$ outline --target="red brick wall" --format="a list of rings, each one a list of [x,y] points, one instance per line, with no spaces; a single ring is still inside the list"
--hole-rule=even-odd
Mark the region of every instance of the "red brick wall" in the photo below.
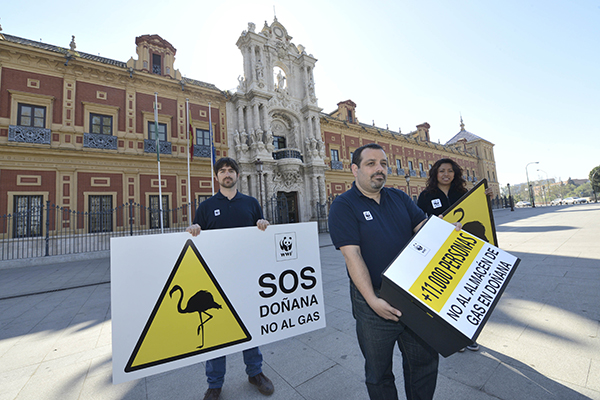
[[[62,123],[63,79],[31,72],[20,71],[4,67],[2,73],[0,91],[0,117],[10,118],[10,96],[8,90],[15,90],[23,92],[39,94],[56,97],[54,98],[52,122],[57,123]],[[27,87],[27,78],[40,80],[40,88],[38,89]]]
[[[115,127],[120,131],[125,131],[126,101],[126,94],[125,90],[99,85],[92,84],[84,82],[77,82],[76,87],[75,116],[75,125],[79,126],[83,126],[84,121],[83,106],[82,102],[86,102],[119,107],[119,118]],[[97,99],[97,91],[105,92],[107,95],[107,100]],[[89,127],[84,127],[84,131],[88,132]]]

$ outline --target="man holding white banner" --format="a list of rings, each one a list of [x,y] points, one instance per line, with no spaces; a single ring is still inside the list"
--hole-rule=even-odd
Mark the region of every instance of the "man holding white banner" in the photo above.
[[[329,228],[333,244],[344,256],[350,280],[351,298],[359,344],[365,360],[365,370],[367,390],[371,399],[397,399],[398,395],[392,370],[393,349],[397,343],[403,355],[403,365],[406,396],[408,400],[432,399],[436,385],[439,357],[436,351],[402,323],[398,319],[403,313],[378,296],[382,281],[381,274],[426,221],[426,216],[410,198],[407,194],[397,189],[384,187],[387,177],[388,162],[384,149],[379,144],[371,143],[354,150],[351,169],[355,178],[352,188],[335,199],[330,209]]]
[[[237,191],[237,183],[239,176],[239,167],[236,161],[228,157],[223,157],[216,162],[214,170],[219,184],[219,192],[199,205],[192,225],[185,230],[195,237],[199,235],[202,229],[219,229],[252,226],[256,225],[263,232],[270,223],[264,219],[260,205],[255,198],[245,195]],[[262,355],[258,347],[242,351],[249,382],[257,387],[262,394],[269,395],[274,392],[273,382],[262,373]],[[219,398],[226,370],[226,356],[206,361],[205,368],[209,387],[204,396],[204,400],[215,400]]]

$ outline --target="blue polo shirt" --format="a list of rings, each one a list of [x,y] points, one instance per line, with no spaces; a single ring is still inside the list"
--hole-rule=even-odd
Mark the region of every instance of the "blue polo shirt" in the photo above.
[[[263,218],[262,210],[258,202],[255,198],[245,195],[237,191],[236,195],[230,200],[219,191],[218,193],[198,205],[193,223],[200,225],[202,230],[212,229],[235,228],[240,227],[255,226],[258,220]]]
[[[352,188],[335,199],[331,206],[329,216],[329,228],[332,241],[336,249],[348,245],[359,245],[362,256],[368,268],[374,289],[379,289],[382,281],[381,275],[384,270],[397,256],[414,234],[413,229],[427,217],[404,192],[394,188],[382,187],[379,203],[361,193],[354,182]]]

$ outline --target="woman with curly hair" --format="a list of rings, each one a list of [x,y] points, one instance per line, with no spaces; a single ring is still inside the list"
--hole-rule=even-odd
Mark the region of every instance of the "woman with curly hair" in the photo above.
[[[441,214],[462,197],[467,191],[466,182],[463,176],[462,168],[454,161],[448,158],[444,158],[435,162],[430,170],[426,188],[420,195],[418,199],[418,206],[429,216],[433,215],[437,216]],[[466,347],[472,351],[478,351],[479,345],[475,342]],[[463,352],[465,348],[459,350]]]
[[[430,170],[426,188],[419,196],[417,204],[428,216],[433,215],[440,215],[463,196],[467,191],[466,182],[462,175],[463,173],[462,168],[453,160],[446,157],[435,162]]]

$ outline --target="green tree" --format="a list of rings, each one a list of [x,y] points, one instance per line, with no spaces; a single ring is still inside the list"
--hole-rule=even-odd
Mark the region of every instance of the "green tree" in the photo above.
[[[587,183],[581,185],[576,188],[574,192],[576,197],[589,197],[593,195],[592,189],[591,182],[585,182]]]
[[[589,174],[589,178],[591,182],[592,188],[592,189],[596,194],[596,195],[600,194],[600,165],[592,169]]]

